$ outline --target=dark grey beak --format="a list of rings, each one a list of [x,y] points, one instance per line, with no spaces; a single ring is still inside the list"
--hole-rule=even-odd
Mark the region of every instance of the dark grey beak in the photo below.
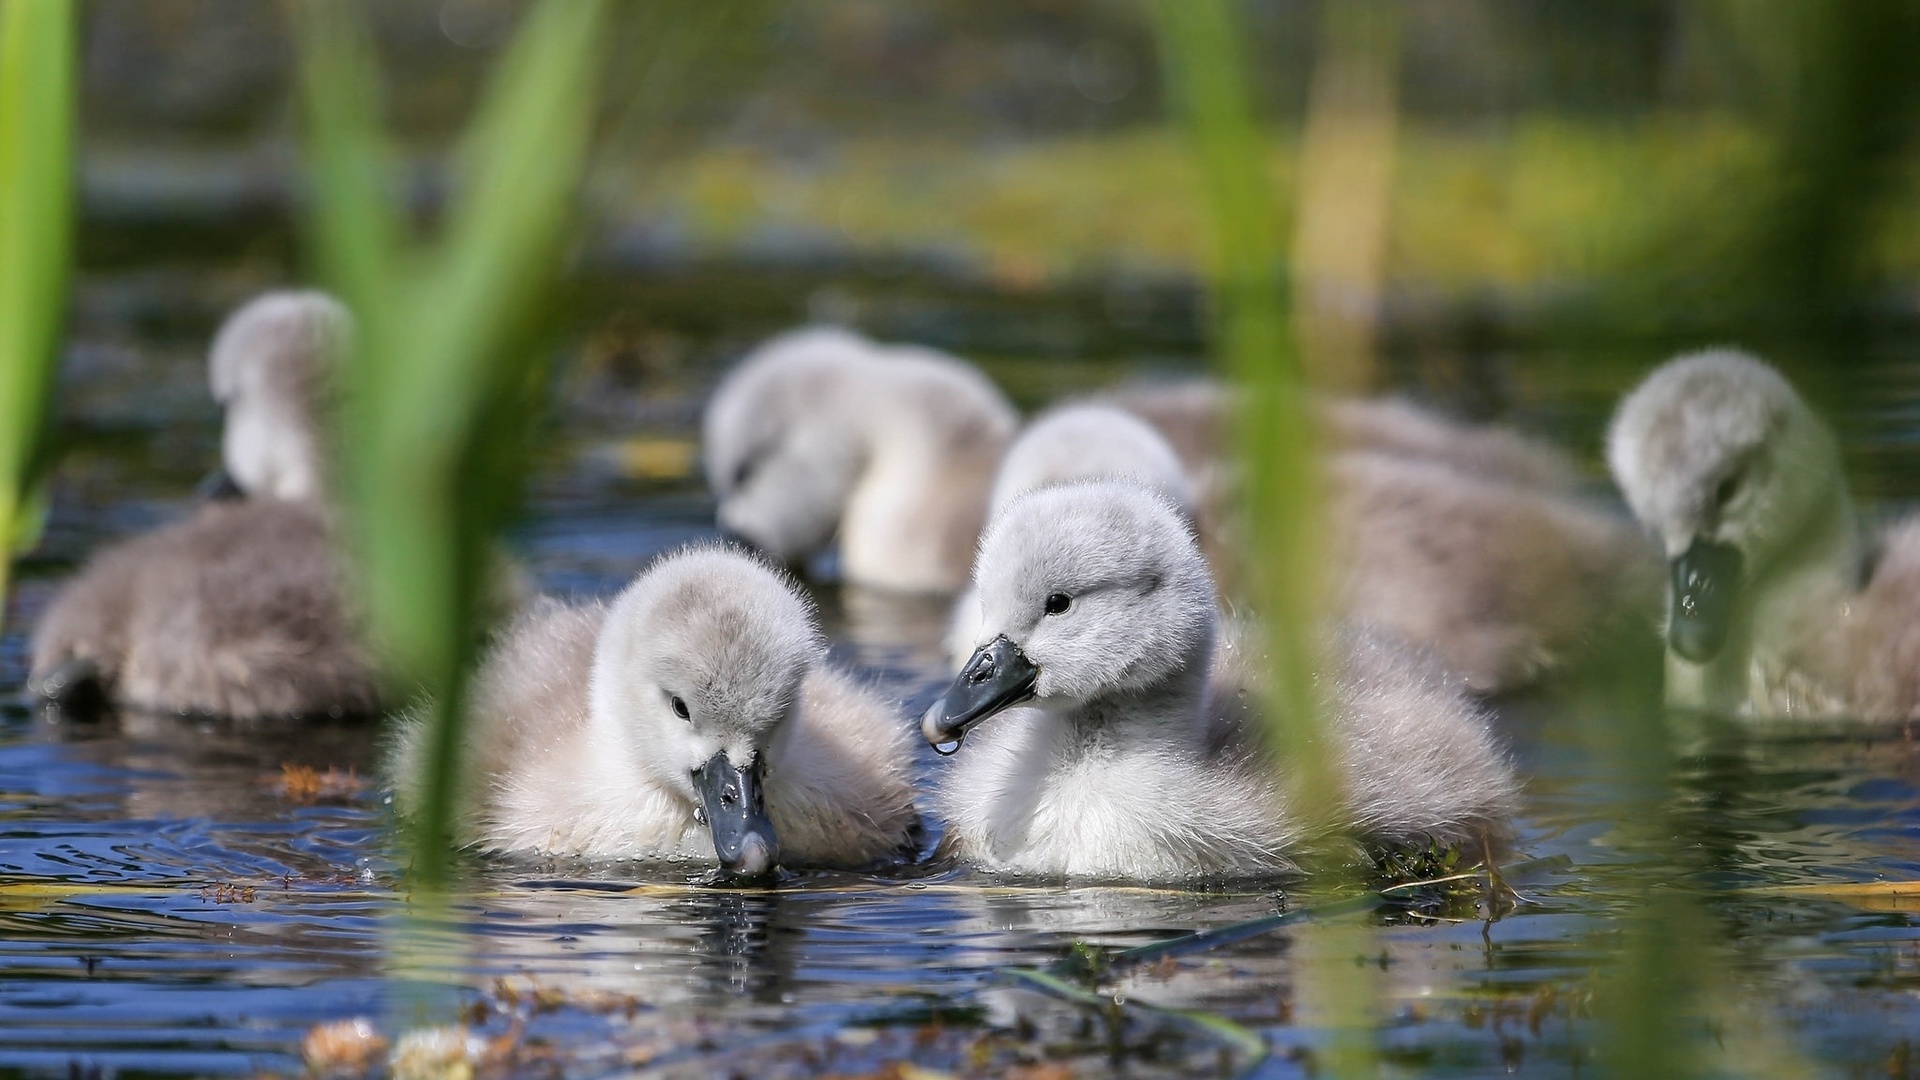
[[[778,862],[779,850],[773,827],[765,809],[762,775],[764,757],[757,755],[753,764],[745,771],[738,770],[723,752],[713,756],[696,775],[696,783],[719,862],[724,870],[750,877],[769,873]]]
[[[1742,584],[1743,562],[1740,552],[1731,546],[1696,538],[1689,549],[1672,562],[1671,607],[1668,634],[1669,647],[1680,656],[1697,664],[1712,660],[1724,645],[1732,624],[1733,610]]]
[[[199,501],[208,502],[237,501],[246,498],[244,491],[225,468],[220,467],[206,477],[196,486],[195,493]]]
[[[1002,635],[976,650],[947,692],[923,715],[922,734],[935,749],[950,752],[973,726],[1007,708],[1033,697],[1039,670],[1008,637]]]

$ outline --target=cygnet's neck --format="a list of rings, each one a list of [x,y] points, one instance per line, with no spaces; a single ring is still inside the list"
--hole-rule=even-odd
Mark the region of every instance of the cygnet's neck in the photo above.
[[[1114,690],[1081,702],[1037,709],[1045,718],[1039,722],[1057,727],[1056,735],[1064,738],[1064,746],[1072,756],[1146,746],[1204,746],[1205,726],[1203,711],[1214,647],[1211,633],[1190,647],[1182,664],[1168,676],[1145,687]]]
[[[951,593],[964,587],[976,542],[984,523],[993,475],[1016,423],[1009,407],[981,392],[971,381],[922,361],[887,360],[862,373],[860,384],[844,388],[842,419],[856,431],[864,453],[842,517],[840,538],[842,569],[848,581],[901,591]]]
[[[1809,614],[1846,601],[1862,584],[1863,559],[1856,516],[1844,483],[1836,478],[1823,508],[1810,516],[1744,584],[1731,616],[1728,637],[1718,654],[1705,664],[1695,664],[1668,650],[1666,662],[1667,701],[1670,706],[1730,714],[1766,694],[1765,679],[1774,659],[1793,646]]]
[[[250,497],[290,500],[319,500],[326,496],[326,479],[318,427],[306,402],[264,397],[229,406],[223,433],[222,458],[228,473]]]

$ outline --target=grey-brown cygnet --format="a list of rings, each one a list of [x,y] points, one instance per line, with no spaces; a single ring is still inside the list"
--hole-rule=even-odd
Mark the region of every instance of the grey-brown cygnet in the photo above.
[[[897,591],[951,593],[964,586],[995,470],[1017,424],[1016,413],[990,381],[964,361],[925,348],[879,345],[846,331],[818,327],[784,334],[760,346],[725,377],[708,404],[703,422],[704,464],[721,525],[783,562],[801,562],[839,540],[841,574],[850,583]]]
[[[211,388],[227,411],[222,461],[245,499],[203,504],[185,520],[101,552],[63,589],[34,632],[30,686],[49,699],[70,703],[95,696],[138,708],[249,719],[366,713],[378,709],[382,693],[335,555],[332,517],[320,500],[325,472],[316,434],[315,397],[351,329],[341,305],[319,292],[265,294],[236,311],[217,334],[210,357]]]
[[[1128,482],[1104,481],[1049,487],[1018,497],[996,517],[983,540],[974,578],[984,613],[976,651],[944,697],[923,717],[923,735],[953,757],[937,796],[958,856],[989,869],[1056,876],[1149,881],[1286,872],[1307,836],[1306,817],[1287,806],[1280,769],[1245,713],[1248,663],[1224,639],[1208,566],[1182,516],[1157,493]],[[1348,640],[1324,695],[1343,799],[1331,815],[1355,834],[1382,845],[1474,844],[1503,830],[1517,787],[1477,707],[1418,657],[1377,639]]]
[[[825,646],[811,608],[784,576],[737,552],[698,546],[659,560],[610,603],[540,602],[503,630],[481,663],[470,701],[461,839],[481,849],[623,859],[713,862],[742,873],[761,873],[775,866],[859,867],[911,856],[919,824],[911,786],[911,736],[898,713],[870,689],[825,662]],[[403,810],[418,802],[413,780],[426,733],[417,720],[403,730],[391,763]]]
[[[1444,466],[1467,475],[1548,489],[1567,490],[1579,485],[1580,471],[1560,449],[1499,426],[1465,424],[1403,398],[1317,398],[1312,414],[1322,426],[1326,453],[1368,452]],[[1101,393],[1094,398],[1142,417],[1167,439],[1202,490],[1229,455],[1234,394],[1226,384],[1214,379],[1188,379],[1165,383],[1135,383]]]
[[[1479,694],[1512,691],[1577,668],[1609,650],[1611,639],[1636,633],[1656,617],[1658,565],[1624,517],[1581,496],[1573,463],[1553,447],[1500,428],[1466,426],[1404,401],[1327,399],[1314,408],[1326,435],[1327,552],[1336,609],[1344,618],[1432,650],[1454,674]],[[1190,454],[1220,454],[1232,399],[1224,385],[1201,380],[1173,385],[1163,393],[1145,385],[1114,393],[1109,399],[1147,418]],[[1220,479],[1230,470],[1203,457],[1185,462],[1209,506],[1232,502],[1232,485]],[[1261,555],[1228,547],[1227,562]]]
[[[1666,694],[1670,705],[1764,718],[1903,720],[1920,716],[1920,520],[1910,516],[1865,539],[1850,499],[1838,449],[1830,431],[1779,373],[1747,352],[1719,348],[1676,358],[1655,371],[1623,400],[1608,431],[1607,459],[1628,503],[1668,557]]]

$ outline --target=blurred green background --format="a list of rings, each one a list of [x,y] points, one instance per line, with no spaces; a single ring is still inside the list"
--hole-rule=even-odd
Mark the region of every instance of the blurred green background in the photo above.
[[[1872,355],[1914,325],[1920,278],[1920,179],[1912,136],[1918,14],[1910,3],[1418,0],[1391,6],[1392,41],[1353,41],[1313,2],[1243,5],[1256,106],[1273,131],[1271,166],[1283,250],[1296,249],[1296,219],[1354,220],[1314,240],[1333,276],[1314,302],[1365,322],[1385,357],[1370,382],[1421,391],[1471,415],[1492,416],[1532,403],[1547,411],[1534,422],[1592,440],[1598,417],[1632,375],[1677,348],[1734,340],[1779,358],[1827,407],[1846,409],[1885,374]],[[583,230],[561,295],[584,373],[647,389],[692,389],[710,365],[760,334],[811,316],[849,320],[880,336],[918,339],[1003,365],[996,370],[1028,404],[1085,378],[1071,363],[1194,353],[1205,317],[1194,283],[1206,236],[1194,173],[1167,115],[1153,36],[1141,6],[1116,0],[662,3],[612,5]],[[232,300],[265,283],[301,278],[295,50],[284,8],[242,0],[99,0],[84,9],[81,135],[81,285],[116,317],[198,330]],[[445,205],[448,154],[523,6],[501,0],[372,4],[407,206],[425,224]],[[1871,438],[1856,455],[1870,490],[1885,482]],[[1302,133],[1315,100],[1333,121],[1318,142]],[[1355,101],[1379,122],[1342,144]],[[1363,86],[1342,96],[1339,78],[1359,58]],[[1500,349],[1528,350],[1527,364],[1502,364]]]

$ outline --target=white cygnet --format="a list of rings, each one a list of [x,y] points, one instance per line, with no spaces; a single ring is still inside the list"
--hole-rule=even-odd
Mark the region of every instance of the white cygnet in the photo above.
[[[841,574],[849,583],[899,591],[951,593],[963,588],[974,547],[986,515],[987,495],[997,465],[1017,426],[1015,411],[987,378],[962,360],[924,348],[879,346],[847,331],[819,328],[786,333],[760,346],[725,377],[707,406],[703,422],[704,464],[722,525],[783,562],[801,562],[839,540]]]
[[[313,358],[337,356],[344,351],[353,325],[347,311],[329,296],[318,292],[267,293],[238,310],[218,331],[209,356],[209,383],[212,396],[224,409],[222,464],[233,486],[250,497],[290,500],[317,499],[326,495],[325,459],[318,414],[329,393],[330,363],[315,363]]]
[[[618,859],[714,861],[735,872],[759,874],[776,866],[859,867],[912,856],[919,824],[912,800],[910,737],[899,715],[874,693],[825,663],[825,647],[811,608],[784,576],[737,552],[700,546],[662,558],[610,603],[541,602],[504,629],[482,662],[469,702],[462,839],[478,848]],[[413,783],[427,730],[415,719],[404,728],[390,763],[402,809],[417,805]]]
[[[1044,412],[1029,423],[1005,454],[995,479],[990,501],[990,514],[996,514],[1017,496],[1048,486],[1080,480],[1127,479],[1160,492],[1191,520],[1196,512],[1196,495],[1178,456],[1154,428],[1140,418],[1116,407],[1092,401],[1062,405]],[[980,615],[978,596],[970,586],[956,601],[945,639],[948,656],[957,667],[973,651]]]
[[[1901,720],[1920,716],[1920,519],[1910,517],[1885,530],[1875,544],[1862,541],[1834,437],[1778,372],[1746,352],[1718,349],[1679,357],[1657,369],[1622,401],[1608,432],[1607,453],[1611,469],[1634,514],[1654,534],[1669,561],[1666,686],[1668,703],[1678,707],[1770,718]]]
[[[1259,724],[1247,716],[1245,667],[1222,637],[1215,592],[1206,561],[1178,511],[1157,494],[1131,483],[1106,481],[1050,487],[1019,497],[995,518],[983,540],[975,576],[984,616],[977,649],[948,692],[922,719],[925,738],[955,758],[939,789],[951,846],[960,858],[991,869],[1055,876],[1148,881],[1286,872],[1307,836],[1305,817],[1287,807],[1280,762],[1260,748]],[[1323,695],[1345,798],[1333,817],[1365,840],[1385,845],[1478,844],[1503,833],[1516,784],[1479,711],[1452,685],[1412,654],[1371,638],[1350,640]]]
[[[315,396],[352,329],[346,309],[320,292],[269,293],[234,312],[217,336],[210,360],[213,390],[227,408],[224,467],[242,499],[208,502],[183,521],[98,554],[62,591],[35,630],[30,685],[38,694],[77,710],[105,700],[137,708],[248,719],[376,712],[381,698],[377,672],[362,641],[335,552],[331,516],[318,497],[324,472],[315,435]]]

